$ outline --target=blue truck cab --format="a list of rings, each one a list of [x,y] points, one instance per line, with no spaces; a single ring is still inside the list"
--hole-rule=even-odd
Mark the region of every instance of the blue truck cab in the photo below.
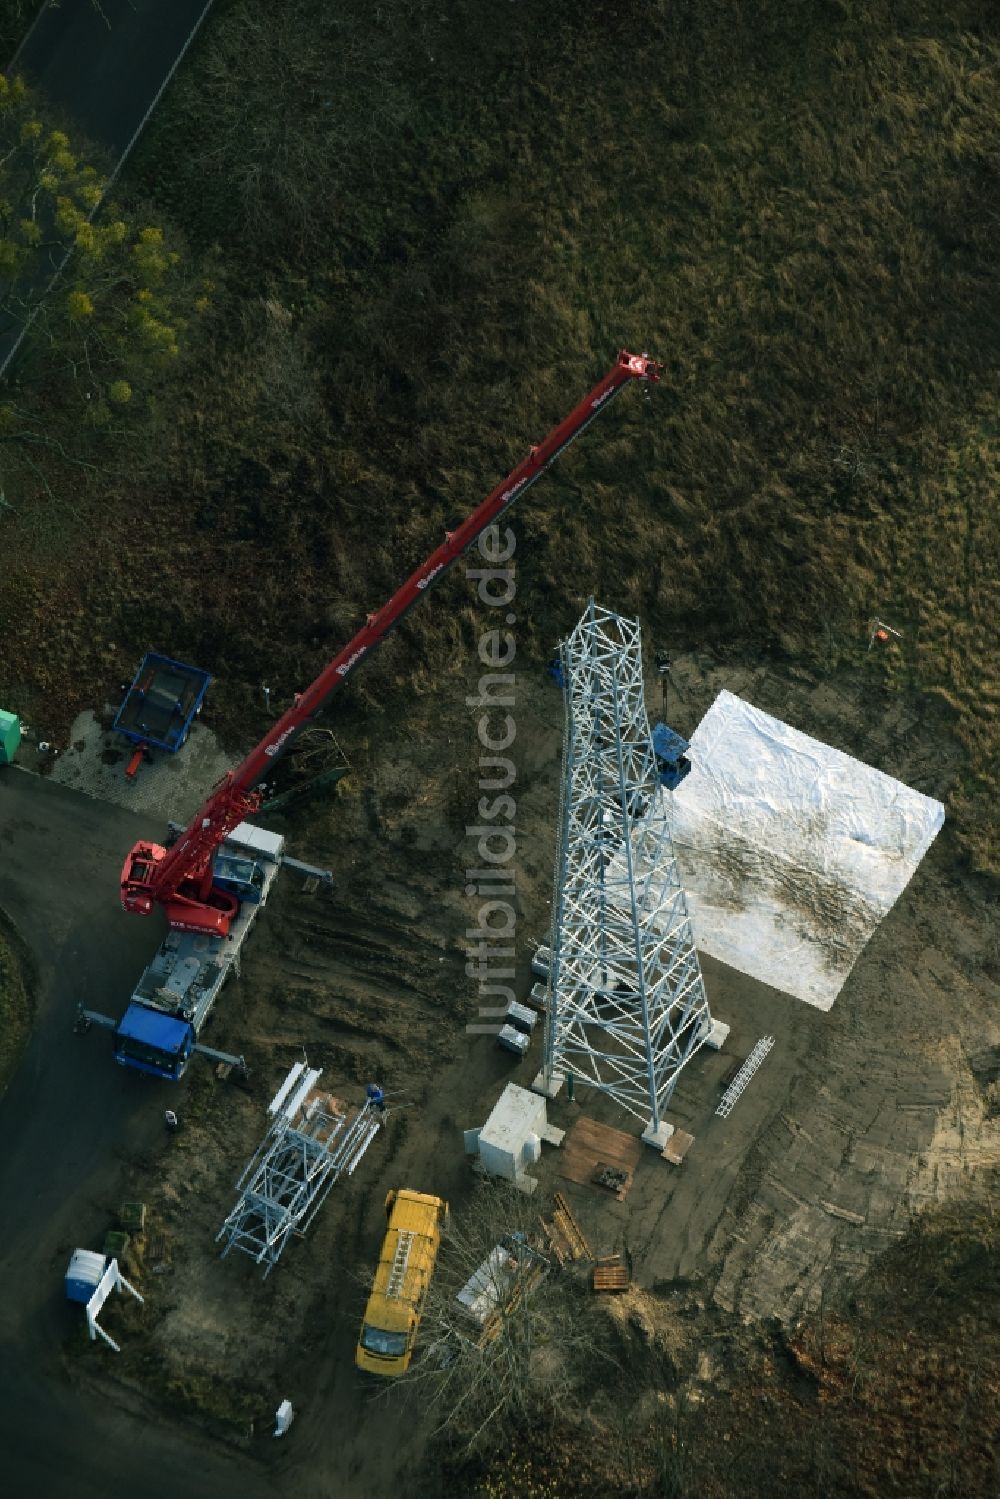
[[[131,1002],[114,1031],[114,1055],[117,1063],[159,1078],[177,1080],[182,1074],[196,1042],[195,1030],[190,1022]]]

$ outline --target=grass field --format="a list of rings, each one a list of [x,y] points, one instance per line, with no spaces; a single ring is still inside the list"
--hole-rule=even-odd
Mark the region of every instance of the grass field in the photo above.
[[[879,613],[904,633],[872,678],[946,702],[969,759],[950,808],[974,864],[995,869],[998,720],[993,648],[1000,562],[995,513],[998,318],[994,288],[1000,112],[995,11],[987,3],[603,4],[534,3],[492,7],[411,3],[383,9],[290,0],[280,19],[264,0],[224,0],[130,165],[124,186],[172,218],[217,281],[214,314],[131,446],[54,477],[48,499],[10,451],[4,529],[26,565],[5,598],[6,690],[33,681],[49,714],[65,709],[65,659],[76,652],[79,701],[119,674],[151,639],[209,664],[225,684],[216,707],[240,731],[239,706],[262,677],[299,687],[370,608],[582,393],[625,344],[663,357],[667,376],[651,400],[624,399],[516,514],[521,590],[530,645],[547,652],[588,593],[641,616],[655,641],[776,652],[830,671],[865,654],[867,617]],[[397,682],[435,691],[473,635],[468,596],[451,581],[434,607],[417,612],[354,689],[362,706]],[[39,654],[37,620],[58,590],[66,599]]]

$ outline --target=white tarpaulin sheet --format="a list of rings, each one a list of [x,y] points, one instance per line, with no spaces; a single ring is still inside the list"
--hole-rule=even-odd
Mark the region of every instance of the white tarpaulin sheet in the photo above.
[[[829,1010],[867,941],[904,889],[944,821],[944,806],[885,774],[790,727],[723,690],[695,731],[688,753],[693,769],[673,796],[675,852],[686,892],[697,946],[703,952],[823,1010]]]

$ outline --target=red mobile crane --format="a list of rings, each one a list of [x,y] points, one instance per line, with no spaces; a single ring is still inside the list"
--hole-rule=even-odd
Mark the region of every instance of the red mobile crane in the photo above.
[[[172,929],[225,938],[240,907],[240,896],[219,885],[214,867],[215,852],[231,832],[261,805],[260,785],[277,759],[324,708],[362,660],[445,573],[472,542],[545,472],[559,455],[633,379],[657,383],[663,366],[656,361],[622,351],[610,371],[550,434],[530,452],[408,579],[381,609],[367,617],[367,621],[238,766],[226,775],[169,850],[151,842],[137,842],[127,857],[121,875],[121,899],[125,911],[148,915],[157,904],[163,906]]]

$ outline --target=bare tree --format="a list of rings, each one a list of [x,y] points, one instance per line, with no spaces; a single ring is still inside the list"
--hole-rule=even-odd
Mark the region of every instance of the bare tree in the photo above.
[[[537,1203],[503,1183],[484,1177],[459,1214],[454,1214],[429,1291],[422,1320],[422,1355],[413,1365],[405,1381],[438,1417],[437,1432],[448,1431],[474,1448],[497,1419],[507,1424],[533,1424],[571,1406],[596,1361],[614,1362],[586,1279],[550,1259],[541,1237]]]
[[[55,124],[46,100],[30,91],[22,78],[0,76],[0,360],[9,371],[0,402],[0,494],[25,463],[53,500],[48,481],[31,454],[95,473],[98,467],[84,459],[122,438],[131,438],[149,415],[151,395],[178,367],[186,326],[210,307],[211,282],[197,283],[171,233],[105,198],[106,178],[88,159],[109,163]]]

